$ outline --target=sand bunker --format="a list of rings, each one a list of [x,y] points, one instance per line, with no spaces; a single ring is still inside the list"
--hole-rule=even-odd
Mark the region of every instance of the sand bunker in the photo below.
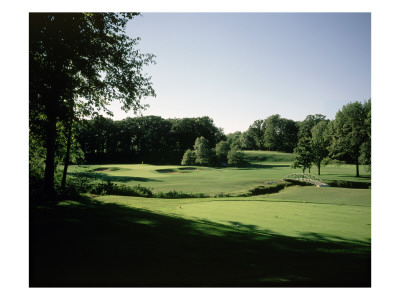
[[[189,167],[187,168],[178,168],[178,170],[182,170],[181,171],[177,171],[176,169],[159,169],[154,171],[157,171],[159,173],[178,174],[183,173],[185,172],[180,172],[182,171],[195,170],[199,170],[195,168],[191,168]]]
[[[171,169],[157,169],[159,170],[155,170],[159,173],[179,173]]]

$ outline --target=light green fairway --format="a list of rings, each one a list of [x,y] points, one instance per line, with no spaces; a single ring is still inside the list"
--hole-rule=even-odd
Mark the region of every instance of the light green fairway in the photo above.
[[[70,174],[85,172],[101,169],[103,171],[95,171],[91,174],[97,178],[103,180],[109,180],[115,183],[130,185],[140,185],[152,188],[156,191],[166,192],[174,190],[191,193],[197,193],[216,194],[222,192],[226,193],[245,192],[257,185],[261,185],[268,180],[280,180],[292,171],[288,163],[272,163],[251,168],[226,168],[190,167],[171,165],[165,165],[161,166],[141,164],[125,165],[106,165],[70,166]]]
[[[69,175],[91,172],[91,176],[103,181],[111,181],[118,184],[124,184],[129,186],[140,185],[152,188],[154,192],[161,192],[178,191],[188,193],[203,193],[213,195],[220,193],[244,193],[257,186],[265,184],[265,182],[279,180],[292,173],[297,173],[301,171],[290,168],[291,160],[294,154],[271,152],[273,151],[245,151],[246,157],[249,163],[246,167],[238,168],[231,167],[221,168],[214,168],[195,166],[191,167],[174,165],[123,164],[113,165],[78,165],[70,166],[69,171]],[[370,182],[370,175],[361,168],[361,177],[355,178],[355,167],[350,165],[343,165],[339,167],[335,166],[328,166],[321,169],[321,178],[324,180],[346,180],[353,181]],[[310,171],[315,175],[317,171],[315,168]]]
[[[345,239],[369,242],[371,237],[371,220],[370,191],[338,188],[295,187],[286,189],[278,194],[266,195],[244,198],[184,199],[149,199],[133,197],[115,196],[104,196],[95,198],[103,202],[120,204],[147,210],[158,213],[177,216],[199,221],[209,221],[229,225],[239,230],[256,232],[262,234],[278,234],[299,237],[317,237],[321,239]]]

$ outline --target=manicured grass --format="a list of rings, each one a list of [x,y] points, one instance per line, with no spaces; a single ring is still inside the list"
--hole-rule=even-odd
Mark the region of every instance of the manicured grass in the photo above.
[[[313,186],[292,186],[273,194],[245,197],[175,199],[145,198],[109,195],[103,196],[86,195],[73,201],[64,201],[56,205],[32,205],[30,216],[30,286],[70,286],[105,287],[109,286],[144,287],[204,287],[325,286],[329,287],[346,286],[371,286],[371,189],[321,188]],[[279,180],[291,173],[300,172],[290,168],[291,154],[262,151],[245,151],[249,164],[242,168],[219,168],[148,165],[144,164],[71,166],[69,176],[78,175],[90,176],[99,180],[129,185],[141,185],[165,192],[175,190],[190,193],[217,194],[221,192],[233,194],[243,192],[269,181]],[[361,169],[361,178],[355,178],[355,167],[344,165],[339,167],[331,166],[322,168],[321,178],[325,180],[341,180],[370,182],[370,175]]]
[[[227,198],[197,199],[146,199],[134,197],[114,196],[103,196],[96,199],[102,202],[120,204],[135,208],[145,209],[152,212],[183,217],[196,221],[203,220],[235,227],[241,230],[248,230],[262,234],[275,233],[287,236],[298,237],[306,236],[310,234],[318,234],[328,239],[348,239],[369,242],[371,237],[371,202],[369,190],[334,188],[302,187],[295,186],[276,194],[266,195],[244,198],[237,197]]]
[[[274,151],[250,150],[246,150],[248,151],[243,151],[245,152],[246,158],[248,161],[257,162],[267,162],[265,161],[272,162],[286,162],[291,163],[292,159],[293,161],[294,154],[290,153],[278,152]]]
[[[290,168],[292,154],[267,151],[246,151],[246,156],[249,162],[246,167],[238,168],[231,167],[223,168],[212,168],[195,166],[190,167],[171,165],[160,165],[134,164],[110,165],[70,166],[69,171],[70,175],[92,171],[91,176],[100,180],[129,185],[140,185],[152,188],[156,191],[166,192],[174,190],[189,193],[205,193],[213,195],[220,193],[243,193],[256,186],[262,185],[267,181],[272,181],[281,179],[291,173],[299,173],[301,170],[295,170]],[[355,178],[355,166],[343,165],[341,166],[329,166],[322,168],[321,177],[324,180],[341,180],[370,182],[370,175],[361,168],[361,178]],[[311,173],[316,174],[317,170],[312,168]]]
[[[181,200],[185,208],[178,208],[178,200],[162,199],[150,199],[108,196],[96,198],[101,201],[86,199],[62,202],[58,205],[32,207],[30,217],[30,287],[48,286],[63,287],[110,287],[114,286],[129,287],[205,287],[322,286],[371,286],[371,269],[370,242],[361,240],[368,235],[365,231],[356,232],[358,228],[362,228],[366,212],[359,216],[352,206],[338,206],[349,210],[342,210],[330,204],[269,202],[220,200],[212,202],[202,199],[197,203],[195,199]],[[345,224],[354,226],[353,231],[345,228]],[[294,218],[296,222],[289,222],[289,217]]]

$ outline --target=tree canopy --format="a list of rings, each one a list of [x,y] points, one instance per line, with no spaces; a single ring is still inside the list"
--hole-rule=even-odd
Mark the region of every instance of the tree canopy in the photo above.
[[[301,168],[303,173],[306,169],[310,169],[312,165],[313,160],[313,156],[311,144],[311,139],[308,137],[303,137],[299,140],[298,144],[294,150],[295,156],[293,160],[292,167],[295,168]]]
[[[133,39],[125,34],[126,23],[138,13],[31,13],[29,17],[29,80],[30,130],[38,131],[45,141],[46,154],[45,187],[50,193],[53,189],[54,181],[54,160],[55,156],[57,131],[56,123],[70,120],[78,107],[83,115],[90,115],[96,110],[103,110],[111,114],[107,107],[110,102],[116,100],[121,103],[121,108],[126,111],[131,110],[136,111],[145,108],[141,103],[142,98],[149,96],[155,96],[150,77],[143,73],[143,67],[154,62],[154,55],[140,53],[136,47],[140,38]]]
[[[248,142],[247,147],[259,150],[264,149],[264,135],[266,127],[266,125],[265,120],[255,120],[252,125],[250,125],[247,131],[247,138]]]
[[[363,153],[366,160],[370,159],[370,142],[371,130],[370,123],[371,109],[370,100],[364,103],[358,102],[353,102],[343,106],[341,110],[338,111],[333,122],[332,131],[332,140],[329,148],[330,152],[329,154],[331,158],[348,163],[356,165],[356,176],[359,177],[359,167]]]
[[[328,147],[330,143],[330,140],[327,134],[326,134],[329,122],[325,120],[322,120],[315,124],[310,131],[311,133],[311,137],[310,144],[311,142],[312,159],[313,163],[318,167],[318,175],[320,175],[320,169],[322,164],[324,160],[329,154]]]
[[[295,147],[297,143],[297,139],[298,129],[295,122],[293,120],[282,118],[277,114],[269,117],[265,120],[265,125],[264,140],[265,146],[268,150],[272,150],[288,152],[292,152]]]
[[[195,162],[201,165],[211,165],[213,157],[212,156],[212,149],[207,139],[201,136],[201,137],[197,138],[194,145],[194,149],[195,155],[196,157]]]

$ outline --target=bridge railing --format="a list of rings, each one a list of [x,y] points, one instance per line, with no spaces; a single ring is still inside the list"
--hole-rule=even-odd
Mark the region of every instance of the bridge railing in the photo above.
[[[284,178],[282,179],[287,180],[285,179],[294,180],[308,182],[317,185],[326,185],[326,183],[320,178],[312,174],[297,173],[293,173],[288,175]]]

